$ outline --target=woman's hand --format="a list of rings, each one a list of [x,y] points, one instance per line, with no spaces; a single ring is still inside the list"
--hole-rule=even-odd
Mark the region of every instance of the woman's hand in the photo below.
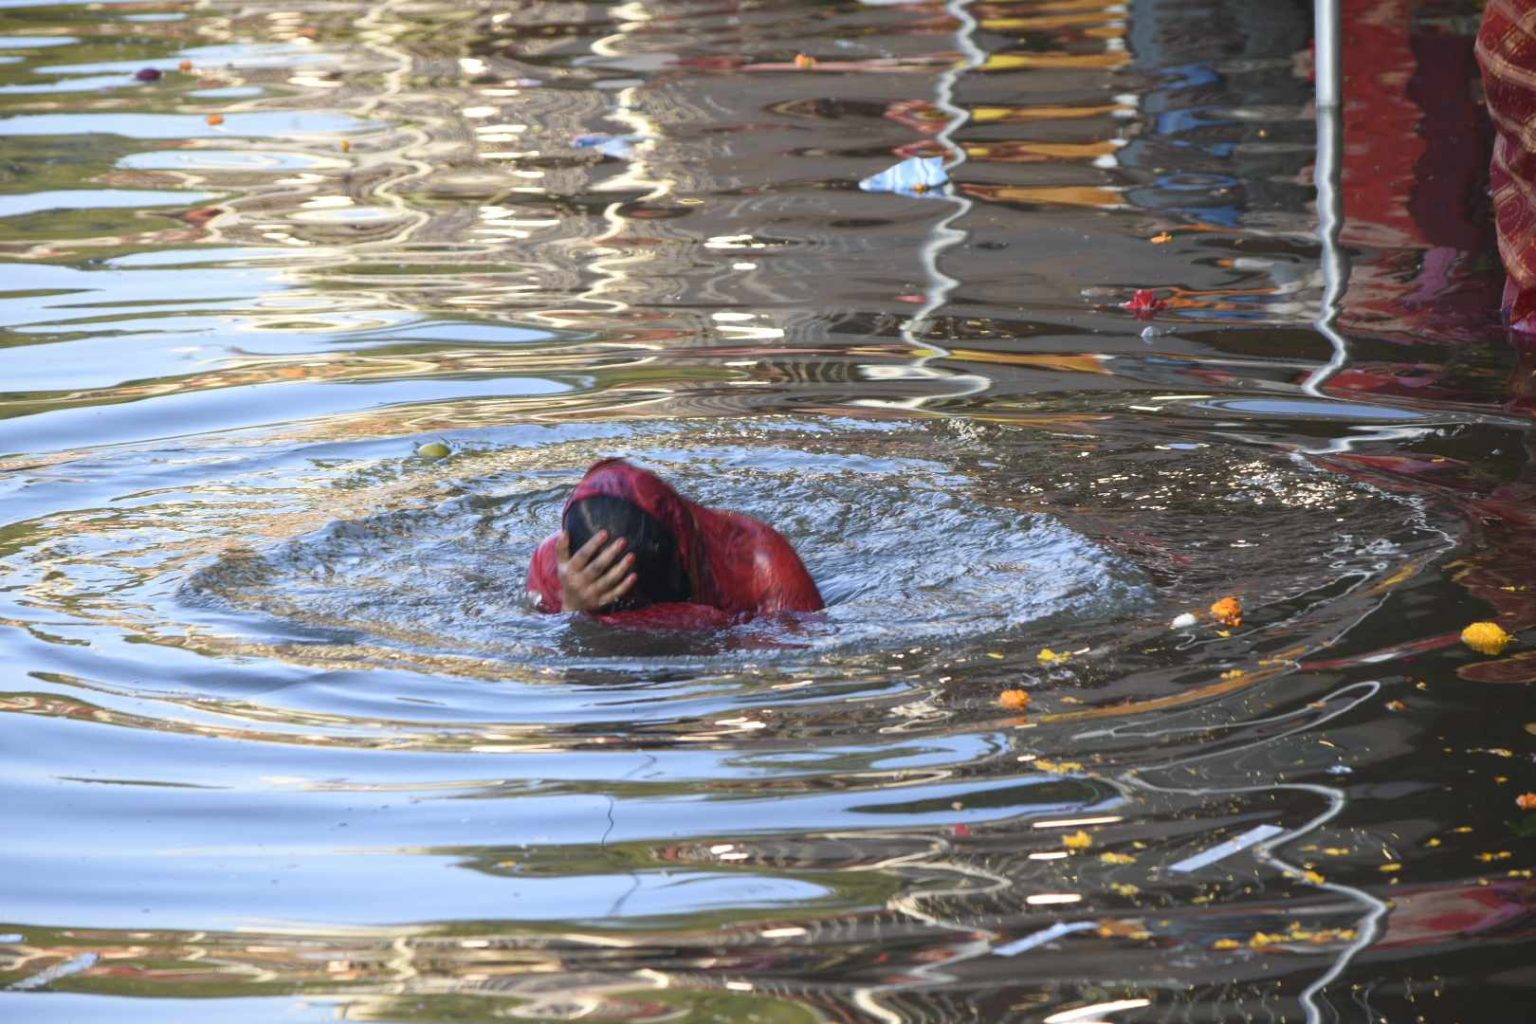
[[[634,561],[633,554],[620,556],[627,542],[621,537],[604,546],[609,536],[607,530],[600,530],[573,555],[570,550],[570,537],[565,531],[561,531],[557,544],[558,575],[562,588],[562,606],[565,611],[592,612],[610,605],[624,596],[636,584],[637,576],[629,570]]]

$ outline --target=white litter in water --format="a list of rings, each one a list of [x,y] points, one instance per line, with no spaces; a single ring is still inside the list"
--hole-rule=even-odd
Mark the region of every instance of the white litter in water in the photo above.
[[[1003,956],[1012,956],[1033,949],[1069,934],[1098,928],[1095,922],[1060,922],[1037,932],[1006,944],[993,948],[993,954]]]
[[[95,965],[101,959],[97,953],[86,952],[15,983],[8,987],[12,991],[24,991],[42,987],[60,979],[83,971]]]
[[[1257,826],[1204,852],[1171,865],[1169,871],[1183,873],[1195,871],[1228,857],[1258,843],[1283,833],[1286,830],[1278,826],[1266,824]]]
[[[636,135],[621,135],[602,133],[590,133],[574,137],[573,144],[579,148],[592,149],[604,155],[623,160],[633,159],[635,146],[646,140],[644,136]]]
[[[942,157],[913,157],[859,182],[860,190],[871,192],[889,192],[915,197],[931,195],[949,182]]]
[[[1183,613],[1173,619],[1170,625],[1170,629],[1183,629],[1192,627],[1196,625],[1197,621],[1196,617],[1190,613]]]

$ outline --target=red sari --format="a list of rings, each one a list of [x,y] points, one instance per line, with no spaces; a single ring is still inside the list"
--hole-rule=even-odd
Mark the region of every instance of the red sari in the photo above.
[[[770,613],[816,611],[825,607],[819,590],[790,543],[772,527],[744,514],[711,509],[686,499],[658,477],[618,458],[596,462],[570,496],[565,507],[589,497],[606,496],[627,500],[661,522],[674,536],[691,587],[692,603],[660,605],[597,616],[606,623],[644,628],[716,628]],[[545,540],[534,553],[528,575],[528,589],[542,612],[562,611],[562,589],[558,578],[557,534]]]

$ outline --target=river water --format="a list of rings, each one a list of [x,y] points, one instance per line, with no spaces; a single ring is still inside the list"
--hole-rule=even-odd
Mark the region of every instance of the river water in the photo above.
[[[1536,981],[1532,824],[1514,798],[1536,787],[1535,633],[1494,658],[1457,643],[1470,621],[1536,627],[1536,348],[1498,327],[1500,272],[1486,212],[1487,125],[1477,98],[1473,2],[1345,2],[1347,96],[1336,146],[1317,146],[1309,4],[1250,0],[970,2],[306,3],[0,1],[0,807],[0,1016],[15,1021],[616,1021],[1445,1022],[1524,1019]],[[830,602],[824,614],[700,635],[638,635],[530,610],[524,566],[588,463],[613,454],[652,468],[701,501],[762,516],[794,540]],[[930,188],[859,182],[926,158]],[[1227,595],[1242,601],[1242,625],[1221,626],[1204,609]],[[1162,307],[1139,315],[1122,306],[1141,288]]]

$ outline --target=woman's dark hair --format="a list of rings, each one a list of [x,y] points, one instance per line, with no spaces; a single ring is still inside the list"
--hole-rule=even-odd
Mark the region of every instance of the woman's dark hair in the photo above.
[[[638,576],[635,585],[624,597],[609,607],[613,610],[637,608],[656,603],[687,602],[691,597],[691,587],[673,535],[655,518],[634,504],[622,498],[599,495],[576,501],[565,512],[563,526],[570,539],[570,551],[575,552],[600,530],[607,530],[610,539],[626,538],[626,551],[636,557],[631,569]]]

